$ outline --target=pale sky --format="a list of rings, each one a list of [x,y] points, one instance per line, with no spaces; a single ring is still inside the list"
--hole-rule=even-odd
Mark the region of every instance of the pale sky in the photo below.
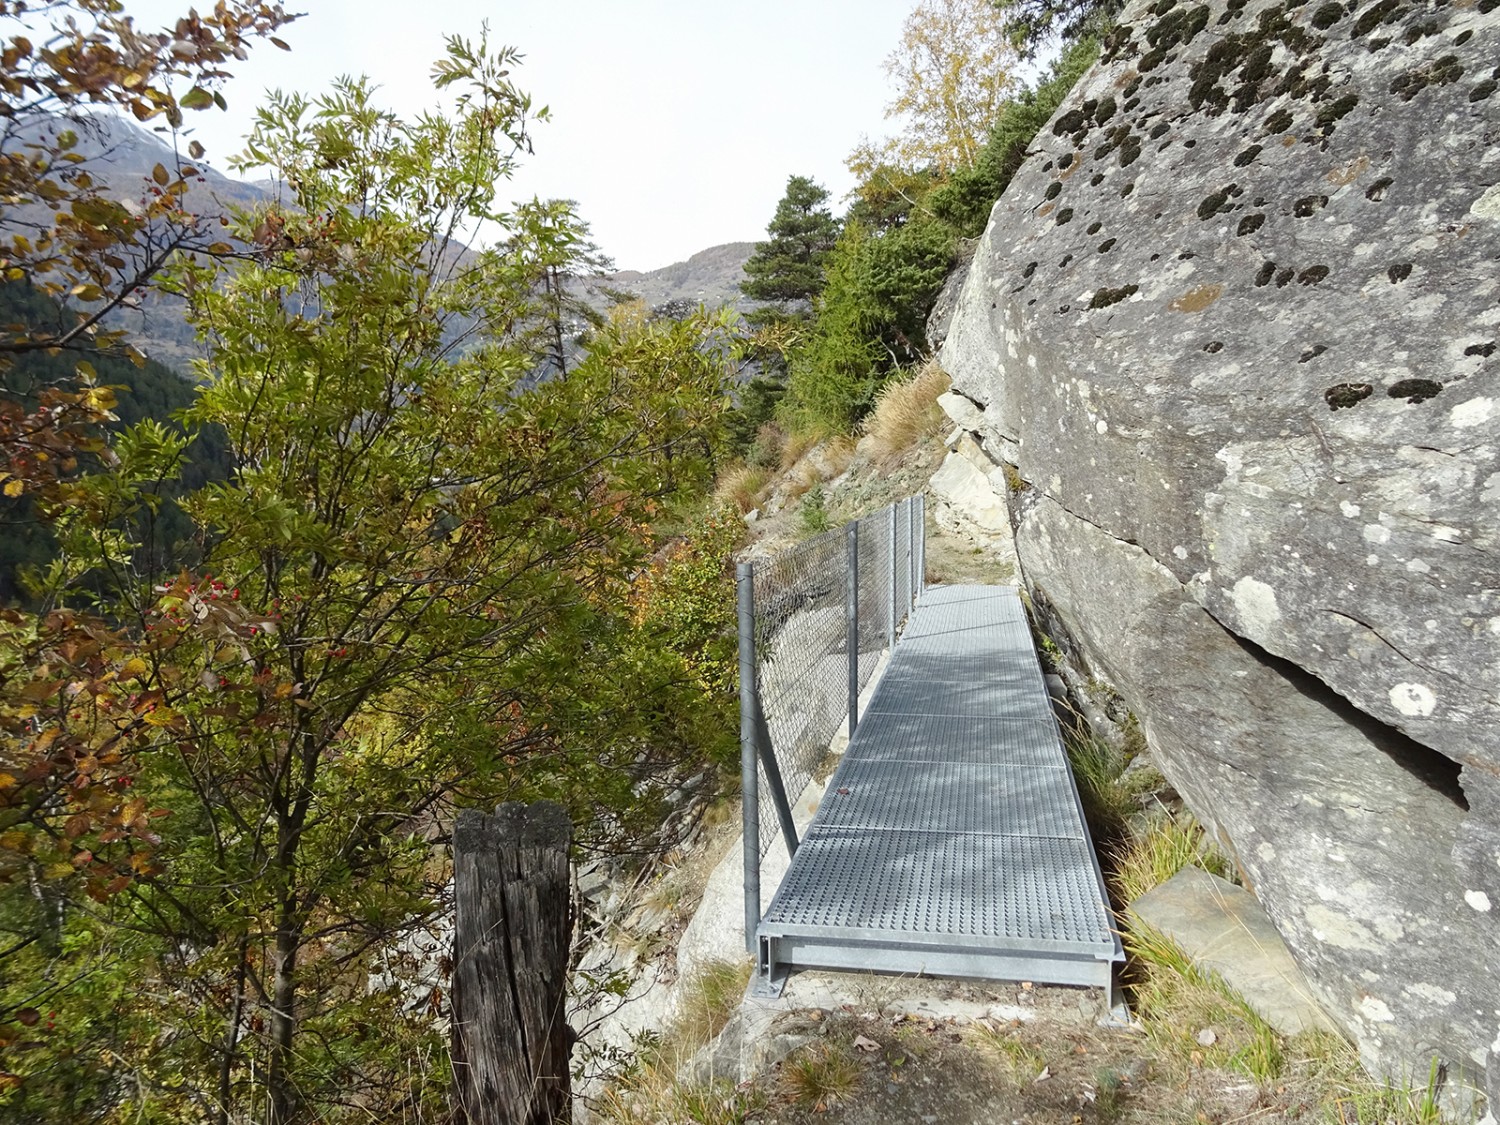
[[[285,8],[309,13],[281,33],[292,53],[261,43],[224,90],[231,110],[189,113],[187,123],[209,150],[209,162],[223,169],[227,155],[238,151],[254,108],[269,87],[320,93],[340,74],[367,74],[381,86],[385,104],[406,115],[437,103],[427,76],[447,33],[475,37],[488,19],[492,43],[514,45],[527,55],[514,79],[554,116],[535,133],[535,154],[500,196],[508,201],[535,196],[574,198],[601,248],[623,269],[657,269],[715,244],[760,239],[791,174],[810,175],[840,198],[853,186],[842,160],[864,135],[885,135],[884,106],[892,97],[882,66],[916,0],[590,0],[428,0],[287,0]],[[193,0],[126,0],[141,26],[168,26]]]

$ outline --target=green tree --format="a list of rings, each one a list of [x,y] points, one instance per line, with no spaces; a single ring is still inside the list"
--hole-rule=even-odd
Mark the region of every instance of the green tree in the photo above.
[[[827,206],[829,192],[808,177],[790,176],[785,191],[767,228],[768,239],[759,243],[744,267],[745,279],[739,288],[747,297],[766,303],[750,312],[746,318],[753,330],[745,343],[746,356],[755,374],[739,391],[739,406],[730,422],[734,450],[744,454],[762,426],[770,420],[786,389],[787,357],[800,345],[812,318],[813,301],[824,286],[826,264],[839,238],[840,225]]]
[[[822,289],[824,265],[838,237],[839,225],[827,206],[828,191],[808,178],[795,175],[789,178],[786,190],[767,229],[768,239],[758,244],[744,267],[746,278],[739,286],[746,297],[775,305],[783,313],[802,309]]]
[[[519,206],[514,221],[517,238],[534,237],[534,246],[512,248],[530,256],[536,262],[538,297],[534,329],[548,374],[566,375],[569,363],[593,331],[603,326],[604,319],[579,292],[586,278],[613,270],[612,262],[590,238],[588,225],[579,218],[574,200],[533,200]]]
[[[1101,37],[1109,31],[1124,5],[1124,0],[1000,0],[997,6],[1003,16],[1006,32],[1014,46],[1029,60],[1034,59],[1050,45],[1060,42],[1066,46]]]
[[[702,769],[704,749],[729,743],[722,707],[704,693],[682,655],[662,648],[628,610],[631,578],[649,557],[654,514],[705,484],[722,425],[728,323],[701,314],[674,322],[619,318],[604,325],[568,378],[529,384],[546,348],[531,329],[547,309],[536,279],[576,232],[535,212],[498,213],[493,197],[528,144],[531,102],[508,78],[518,56],[453,39],[434,74],[458,95],[458,111],[403,121],[376,105],[367,82],[345,81],[323,99],[277,95],[261,113],[246,154],[285,185],[285,200],[236,217],[230,233],[256,250],[233,270],[213,259],[181,259],[169,273],[211,351],[188,428],[224,427],[235,459],[232,479],[202,486],[181,501],[206,542],[201,567],[167,580],[136,579],[122,522],[181,457],[188,438],[146,421],[114,442],[114,469],[85,477],[57,528],[64,551],[110,579],[113,615],[139,640],[129,658],[106,651],[115,634],[97,637],[98,674],[0,664],[39,698],[27,720],[45,733],[76,722],[73,682],[110,708],[97,720],[136,732],[122,811],[80,809],[82,835],[119,833],[84,869],[149,832],[152,845],[97,875],[122,881],[93,909],[57,908],[61,1014],[107,1044],[80,1054],[76,1038],[16,1059],[12,1112],[73,1121],[79,1109],[150,1120],[402,1119],[442,1111],[444,1050],[429,1006],[412,1011],[394,978],[371,988],[372,970],[401,957],[401,939],[439,911],[446,872],[439,845],[456,807],[544,795],[568,801],[591,844],[650,841],[669,823],[662,798],[674,775]],[[463,251],[470,231],[487,222],[502,228],[487,250]],[[109,1021],[103,1017],[131,977],[151,983]],[[92,1067],[66,1105],[55,1095],[66,1073]],[[10,843],[41,852],[40,828]]]
[[[1003,108],[972,165],[941,177],[882,164],[859,188],[842,238],[827,265],[828,282],[815,304],[817,317],[792,359],[789,397],[784,409],[798,424],[839,431],[857,421],[873,402],[883,381],[926,355],[925,322],[954,260],[959,240],[980,234],[993,205],[1023,161],[1032,139],[1098,53],[1092,39],[1066,49],[1037,89],[1023,91]]]
[[[804,344],[792,354],[787,396],[780,409],[800,427],[829,432],[846,432],[869,402],[871,390],[882,363],[872,324],[877,314],[868,287],[868,232],[857,222],[847,223],[830,260],[826,285],[815,302],[816,321]]]

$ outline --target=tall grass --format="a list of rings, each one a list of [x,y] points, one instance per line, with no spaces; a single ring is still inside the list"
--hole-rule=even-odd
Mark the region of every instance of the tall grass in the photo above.
[[[1140,794],[1124,779],[1128,760],[1120,750],[1083,728],[1070,733],[1066,739],[1066,751],[1085,814],[1096,838],[1103,844],[1110,844],[1124,836],[1130,815],[1140,810]]]
[[[1264,1084],[1276,1080],[1286,1061],[1280,1036],[1220,976],[1200,969],[1175,942],[1133,917],[1124,937],[1125,948],[1136,964],[1137,977],[1133,991],[1148,1039],[1159,1056],[1188,1070],[1201,1065],[1236,1069]],[[1198,1038],[1205,1030],[1212,1032],[1210,1043]]]
[[[705,963],[681,989],[682,999],[673,1029],[674,1036],[682,1047],[692,1054],[712,1040],[724,1027],[739,1004],[748,984],[751,968],[750,963],[715,960]]]
[[[1143,834],[1114,849],[1110,856],[1111,882],[1119,904],[1128,904],[1171,878],[1187,866],[1198,866],[1225,879],[1232,875],[1232,865],[1219,849],[1206,841],[1203,829],[1189,814],[1174,817],[1164,818]]]
[[[951,379],[935,361],[928,361],[912,377],[886,385],[861,427],[872,443],[871,459],[877,466],[886,467],[893,464],[921,439],[939,435],[944,427],[946,418],[936,399],[951,387]]]
[[[763,495],[770,480],[770,473],[766,468],[754,465],[740,464],[727,468],[720,476],[714,488],[713,499],[714,507],[731,506],[742,515],[761,506]]]
[[[750,962],[710,961],[681,985],[678,1013],[666,1033],[639,1053],[637,1067],[604,1092],[597,1107],[600,1119],[613,1125],[687,1125],[737,1125],[753,1115],[762,1102],[754,1092],[739,1090],[725,1081],[701,1083],[678,1080],[684,1065],[723,1029],[740,1002],[751,971]]]

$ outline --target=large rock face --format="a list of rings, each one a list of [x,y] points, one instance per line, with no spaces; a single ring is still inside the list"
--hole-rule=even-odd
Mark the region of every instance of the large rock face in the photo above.
[[[1500,1095],[1500,330],[1500,17],[1495,0],[1177,3],[1132,4],[1103,59],[1066,101],[997,206],[966,283],[942,356],[956,389],[983,407],[982,444],[1015,465],[1032,488],[1011,500],[1026,583],[1096,675],[1115,684],[1137,712],[1171,779],[1228,841],[1326,1007],[1378,1071],[1425,1078],[1433,1055]]]

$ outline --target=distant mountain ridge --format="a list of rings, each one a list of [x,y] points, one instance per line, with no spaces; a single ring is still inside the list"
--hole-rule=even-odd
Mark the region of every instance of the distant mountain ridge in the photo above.
[[[608,287],[630,291],[653,307],[677,301],[684,301],[694,305],[701,303],[711,308],[728,305],[744,313],[755,303],[744,298],[738,287],[744,276],[744,265],[754,251],[755,242],[731,242],[699,251],[684,261],[646,272],[625,270],[597,279]]]
[[[603,290],[626,291],[653,307],[730,306],[742,312],[752,306],[739,291],[744,266],[754,249],[754,242],[733,242],[704,249],[681,262],[650,271],[624,270],[575,282],[591,304],[603,305]],[[173,165],[175,153],[168,139],[121,117],[91,113],[80,124],[54,119],[42,128],[74,128],[79,134],[78,152],[87,159],[88,169],[109,197],[131,204],[152,188],[152,169],[159,163]],[[136,308],[120,308],[107,319],[110,325],[128,332],[133,343],[149,356],[186,374],[191,361],[205,354],[192,328],[186,323],[183,302],[149,290]],[[185,201],[189,207],[210,215],[264,202],[272,198],[276,188],[268,181],[249,182],[226,175],[200,159],[190,161],[204,179],[191,185]],[[10,219],[46,221],[50,216],[16,211]]]

